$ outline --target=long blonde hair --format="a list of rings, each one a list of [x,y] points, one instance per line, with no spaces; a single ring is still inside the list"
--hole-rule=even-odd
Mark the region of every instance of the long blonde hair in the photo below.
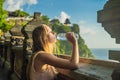
[[[32,33],[33,45],[33,53],[37,53],[39,51],[44,51],[50,53],[54,52],[53,51],[53,46],[49,45],[48,36],[48,32],[46,28],[47,25],[43,24],[41,24],[41,25],[35,28]],[[35,54],[32,54],[32,55],[29,61],[28,60],[27,70],[26,71],[27,75],[25,76],[27,76],[27,80],[30,80],[30,71],[32,66],[30,65],[32,65],[32,61]]]
[[[48,32],[46,28],[48,26],[44,24],[39,25],[41,26],[36,27],[33,31],[32,35],[33,41],[33,52],[36,52],[42,50],[40,51],[45,51],[51,53],[53,49],[53,47],[49,45],[48,38]]]

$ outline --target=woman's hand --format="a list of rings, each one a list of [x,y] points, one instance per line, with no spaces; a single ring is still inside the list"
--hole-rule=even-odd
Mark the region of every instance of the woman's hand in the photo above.
[[[67,34],[66,32],[66,37],[69,42],[73,44],[75,44],[77,41],[76,36],[75,38],[74,32],[68,32]]]

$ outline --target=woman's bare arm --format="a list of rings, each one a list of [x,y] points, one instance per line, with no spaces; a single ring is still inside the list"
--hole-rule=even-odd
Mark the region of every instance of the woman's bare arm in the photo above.
[[[56,67],[70,69],[74,69],[78,68],[79,58],[78,45],[76,37],[75,37],[73,32],[70,32],[66,34],[66,37],[68,41],[72,44],[72,52],[71,59],[69,60],[64,59],[60,58],[57,57],[52,54],[48,53],[40,53],[39,56],[38,56],[40,60],[41,60],[46,64],[48,64]]]
[[[75,63],[70,61],[70,60],[60,58],[55,56],[55,55],[47,53],[41,53],[36,57],[38,60],[38,57],[40,61],[44,62],[44,64],[48,64],[55,67],[67,69],[72,69],[70,70],[74,69],[77,69],[78,68],[78,64]]]
[[[74,32],[68,32],[70,33],[66,33],[66,37],[68,41],[72,44],[72,51],[71,62],[74,63],[79,63],[79,56],[78,43],[76,38],[74,34]]]
[[[71,61],[73,63],[77,63],[75,64],[79,63],[79,54],[78,47],[78,43],[77,42],[73,44],[72,48],[72,52]]]

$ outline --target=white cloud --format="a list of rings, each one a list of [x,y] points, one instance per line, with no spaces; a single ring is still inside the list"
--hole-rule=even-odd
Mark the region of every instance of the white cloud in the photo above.
[[[59,19],[61,23],[64,23],[66,19],[66,18],[70,19],[70,16],[66,13],[63,11],[62,11]]]
[[[26,4],[30,5],[35,4],[37,4],[37,0],[5,0],[4,7],[5,10],[12,11],[19,10],[23,10],[23,8],[22,7]]]
[[[96,30],[92,27],[90,27],[89,23],[88,25],[86,21],[82,20],[80,20],[78,24],[79,24],[80,30],[80,34],[83,35],[92,35],[96,34]]]
[[[87,22],[83,20],[82,19],[79,23],[81,26],[81,24],[85,24]]]
[[[88,28],[81,28],[80,30],[80,34],[83,35],[94,35],[95,33],[96,32],[92,29]]]
[[[29,5],[36,4],[37,4],[37,0],[26,0],[26,1]],[[25,0],[23,0],[23,1],[24,1]]]

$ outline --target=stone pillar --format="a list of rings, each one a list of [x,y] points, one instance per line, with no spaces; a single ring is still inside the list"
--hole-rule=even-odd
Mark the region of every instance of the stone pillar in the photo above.
[[[8,30],[4,35],[5,40],[4,41],[4,54],[3,52],[4,60],[4,67],[8,67],[9,68],[10,67],[9,64],[6,64],[8,58],[8,54],[12,53],[11,52],[11,47],[10,42],[11,40],[10,39],[11,35]]]
[[[38,12],[34,12],[34,20],[39,21],[40,19],[40,15],[42,15]]]
[[[11,38],[11,54],[9,55],[11,64],[11,72],[15,72],[18,76],[21,76],[22,72],[23,58],[24,57],[23,54],[23,45],[24,37],[21,31],[22,27],[21,24],[21,20],[17,20],[19,21],[16,21],[16,23],[14,27],[10,30],[10,34],[12,35]]]
[[[35,12],[34,14],[34,18],[30,21],[26,24],[28,25],[25,25],[22,29],[22,33],[23,33],[25,38],[24,41],[23,48],[24,58],[23,71],[22,76],[25,76],[26,75],[26,71],[25,73],[27,65],[27,64],[29,60],[30,56],[31,58],[32,52],[32,43],[33,45],[32,40],[32,32],[34,29],[36,27],[41,24],[40,15],[40,13],[39,12]],[[23,77],[22,80],[26,80],[26,77]]]
[[[40,15],[40,13],[36,12],[35,11],[34,16],[33,20],[32,20],[27,23],[28,24],[24,26],[22,30],[22,34],[23,33],[25,37],[24,44],[24,49],[26,54],[32,54],[32,32],[34,29],[36,27],[41,24]]]
[[[4,59],[4,55],[3,57],[4,53],[4,37],[2,35],[0,38],[0,66],[3,66]]]

